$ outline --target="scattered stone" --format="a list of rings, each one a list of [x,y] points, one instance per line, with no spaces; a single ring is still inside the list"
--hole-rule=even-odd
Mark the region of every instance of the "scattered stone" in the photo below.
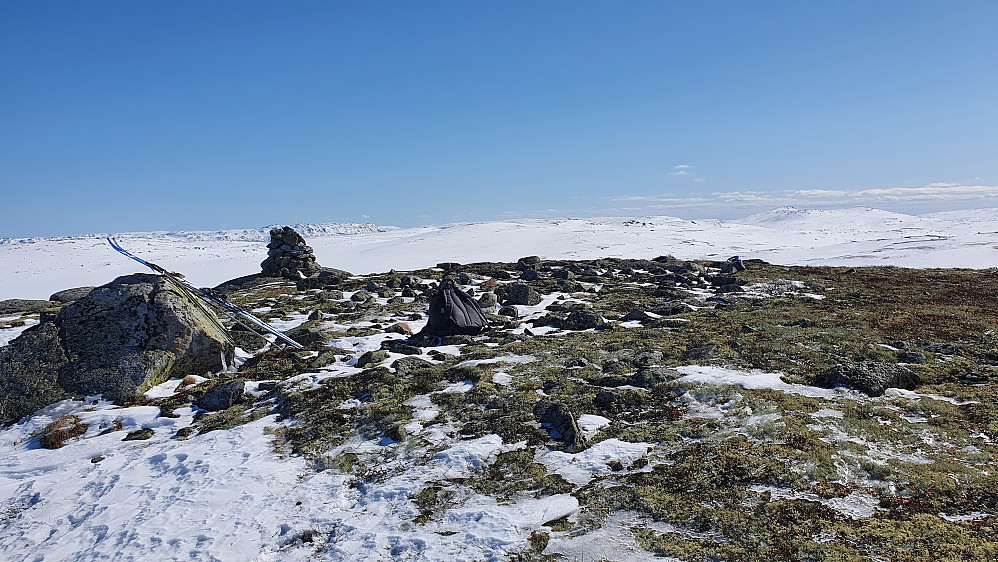
[[[741,259],[737,256],[732,256],[722,263],[720,267],[722,273],[727,274],[744,271],[746,268]]]
[[[408,356],[398,359],[391,364],[391,367],[395,369],[398,376],[407,376],[420,369],[429,368],[434,365],[430,362],[417,357]]]
[[[642,352],[637,355],[632,362],[635,367],[642,368],[658,364],[664,357],[663,353],[658,351],[650,351],[646,352]]]
[[[719,294],[734,293],[742,293],[746,291],[739,285],[737,284],[729,284],[716,287],[715,292]]]
[[[384,359],[388,358],[389,352],[384,350],[378,350],[376,351],[370,351],[366,352],[359,357],[356,363],[356,367],[364,369],[374,367],[381,363]]]
[[[409,344],[420,347],[434,347],[441,344],[441,338],[425,334],[420,335],[415,335],[407,340]]]
[[[919,377],[908,368],[896,364],[867,362],[850,364],[841,364],[826,371],[815,379],[815,385],[824,388],[832,388],[842,385],[852,387],[870,396],[882,396],[887,388],[899,388],[911,390],[918,386],[921,382]]]
[[[441,341],[442,345],[468,345],[474,343],[474,339],[470,336],[457,334],[459,335],[454,335],[442,336]]]
[[[297,280],[310,277],[320,272],[323,268],[317,264],[311,247],[306,244],[304,239],[290,226],[270,230],[270,241],[268,245],[268,258],[261,263],[263,275]]]
[[[907,352],[902,352],[898,354],[897,359],[898,363],[911,364],[924,364],[927,360],[925,355],[920,352],[915,352],[909,351]]]
[[[517,270],[522,271],[533,269],[541,262],[539,256],[527,256],[521,258],[517,261],[516,268]]]
[[[644,367],[634,376],[632,384],[639,387],[646,388],[652,388],[659,384],[672,381],[683,376],[679,372],[673,369],[665,367],[653,367]]]
[[[204,410],[211,412],[225,410],[241,402],[243,398],[243,394],[245,390],[245,382],[241,380],[236,380],[218,385],[209,390],[201,399],[196,402],[196,406]]]
[[[563,319],[556,317],[552,318],[551,325],[559,329],[566,330],[579,331],[598,328],[604,324],[605,320],[595,312],[590,310],[574,310]]]
[[[552,278],[559,279],[570,280],[575,278],[575,275],[570,271],[566,269],[555,269],[552,273]]]
[[[487,314],[493,313],[497,310],[498,304],[498,299],[494,292],[483,292],[477,301],[483,312]]]
[[[407,438],[407,431],[403,425],[391,425],[385,433],[385,436],[393,441],[400,443],[405,441]]]
[[[639,309],[633,309],[626,315],[621,319],[627,321],[637,321],[642,322],[654,319],[645,312]]]
[[[128,433],[121,441],[146,440],[151,438],[154,434],[154,430],[151,428],[144,428],[142,429],[136,430]]]
[[[541,399],[535,405],[533,411],[534,416],[543,424],[547,424],[558,433],[563,441],[573,447],[581,446],[581,435],[576,420],[567,406],[562,403],[546,399]]]
[[[715,355],[719,348],[719,346],[712,344],[708,344],[696,347],[689,350],[686,355],[686,360],[700,361],[709,359]]]
[[[443,262],[437,264],[436,267],[445,271],[451,271],[461,268],[461,264],[454,262]]]
[[[693,311],[694,307],[682,302],[669,302],[654,307],[649,311],[660,316],[672,316]]]
[[[927,342],[919,342],[915,345],[924,351],[945,355],[955,355],[960,349],[958,345],[954,344]]]
[[[514,318],[519,317],[519,311],[516,306],[508,305],[510,306],[503,306],[498,309],[497,314],[503,316]]]
[[[375,299],[375,296],[369,292],[365,290],[360,290],[351,295],[350,300],[354,302],[367,302]]]
[[[49,301],[52,301],[60,303],[70,303],[85,297],[96,287],[89,286],[85,287],[73,288],[60,291],[53,294],[49,297]]]
[[[539,275],[537,271],[532,269],[529,269],[522,272],[519,278],[522,280],[527,282],[535,280],[539,278]]]
[[[594,400],[594,405],[598,408],[605,410],[613,409],[618,399],[616,394],[611,391],[601,391],[596,396]]]
[[[508,286],[506,293],[506,300],[505,304],[510,305],[522,305],[533,306],[539,304],[542,300],[541,295],[529,285],[517,283]]]
[[[392,325],[385,328],[385,332],[392,333],[396,333],[409,336],[413,334],[412,328],[408,324],[404,323],[397,323]]]
[[[381,349],[396,353],[407,355],[417,355],[422,353],[421,348],[406,342],[405,340],[384,340],[381,345]]]
[[[316,320],[310,320],[285,332],[286,335],[300,344],[306,346],[316,342],[324,344],[329,342],[333,338],[333,334],[319,329],[320,321]]]

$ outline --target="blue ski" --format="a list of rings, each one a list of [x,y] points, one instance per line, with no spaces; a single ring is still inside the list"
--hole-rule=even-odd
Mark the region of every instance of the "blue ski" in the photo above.
[[[156,264],[149,262],[138,257],[121,247],[114,239],[109,237],[108,241],[113,248],[120,253],[146,266],[165,277],[178,287],[196,297],[220,307],[226,311],[234,320],[240,323],[247,322],[251,325],[246,327],[255,327],[274,335],[282,341],[298,349],[305,349],[303,346],[278,330],[240,308],[212,294],[206,290],[200,289],[183,279]]]

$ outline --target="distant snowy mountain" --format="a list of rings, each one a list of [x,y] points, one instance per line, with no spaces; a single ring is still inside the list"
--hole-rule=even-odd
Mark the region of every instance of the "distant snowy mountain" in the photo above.
[[[286,226],[276,224],[253,229],[232,229],[209,231],[158,231],[146,233],[126,233],[121,235],[136,237],[147,236],[166,237],[196,241],[268,241],[270,229]],[[321,223],[317,224],[300,224],[290,225],[305,237],[365,234],[401,230],[395,226],[384,226],[372,224],[346,223]],[[67,237],[45,238],[0,238],[0,245],[21,244],[30,244],[42,241],[59,241],[96,238],[103,240],[109,233],[90,234]]]
[[[362,224],[293,225],[311,245],[320,264],[359,273],[422,268],[441,262],[513,261],[527,254],[552,259],[586,259],[612,256],[649,258],[668,253],[684,259],[724,259],[732,255],[790,265],[892,265],[912,267],[956,267],[985,268],[998,265],[998,209],[955,211],[915,216],[868,208],[831,210],[797,209],[786,207],[736,220],[685,220],[673,217],[512,220],[407,228]],[[135,264],[112,251],[101,234],[71,237],[0,239],[0,298],[46,298],[53,292],[70,287],[104,284],[116,277],[136,271]],[[131,233],[116,235],[123,245],[140,256],[185,274],[195,283],[205,287],[260,270],[259,264],[265,257],[269,228],[186,232]]]

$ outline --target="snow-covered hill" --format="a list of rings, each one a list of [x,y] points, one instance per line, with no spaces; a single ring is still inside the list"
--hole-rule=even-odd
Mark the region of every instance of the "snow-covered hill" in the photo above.
[[[668,253],[683,259],[724,258],[733,255],[789,265],[892,265],[914,267],[956,267],[985,268],[998,265],[998,209],[988,209],[914,216],[866,208],[839,210],[804,210],[783,208],[738,220],[686,220],[670,217],[495,221],[402,229],[394,227],[348,224],[294,225],[314,249],[320,264],[359,273],[420,268],[440,262],[507,261],[534,254],[546,258],[582,259],[613,256],[649,258]],[[70,287],[103,284],[118,276],[136,271],[137,265],[111,250],[102,234],[73,237],[0,240],[0,298],[47,298],[52,292]],[[187,275],[195,284],[210,286],[235,277],[259,271],[259,264],[266,256],[265,242],[269,227],[254,229],[218,231],[131,233],[116,235],[123,245],[140,256]]]

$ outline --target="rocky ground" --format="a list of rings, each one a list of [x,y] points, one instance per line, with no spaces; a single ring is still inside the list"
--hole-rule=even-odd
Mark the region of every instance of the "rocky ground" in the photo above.
[[[439,268],[353,277],[332,276],[323,284],[253,276],[218,286],[217,293],[287,331],[308,349],[279,348],[233,325],[230,333],[246,354],[238,370],[207,378],[189,377],[171,393],[138,399],[167,417],[209,397],[223,404],[217,411],[200,410],[174,437],[189,440],[279,414],[270,428],[275,452],[306,459],[310,471],[345,474],[358,490],[404,476],[414,483],[402,507],[412,529],[423,528],[444,536],[460,532],[448,516],[473,497],[491,496],[500,506],[563,497],[579,507],[537,523],[510,551],[516,560],[578,560],[570,545],[607,532],[628,534],[646,553],[686,560],[800,559],[963,560],[998,558],[996,457],[998,376],[998,271],[989,270],[814,267],[785,267],[757,262],[681,262],[665,256],[651,260],[542,261],[527,257],[516,263],[439,264]],[[477,298],[492,292],[497,302],[490,331],[477,337],[411,338],[425,322],[426,296],[446,271]],[[460,442],[481,443],[496,442],[485,462],[457,474],[419,469]],[[331,553],[334,532],[317,524],[286,547]],[[29,326],[40,318],[38,309],[0,317],[0,328]],[[46,432],[73,440],[73,419]],[[589,558],[617,559],[597,550]]]

